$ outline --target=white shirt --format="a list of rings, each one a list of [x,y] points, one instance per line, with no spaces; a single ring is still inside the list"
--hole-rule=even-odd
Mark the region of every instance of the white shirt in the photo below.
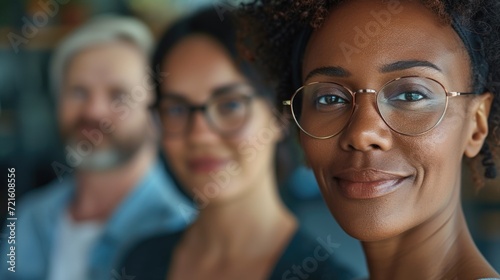
[[[95,221],[83,222],[74,222],[67,210],[62,216],[54,243],[54,248],[52,252],[49,264],[49,269],[48,280],[88,280],[87,272],[89,255],[93,246],[102,233],[103,229],[103,224]]]

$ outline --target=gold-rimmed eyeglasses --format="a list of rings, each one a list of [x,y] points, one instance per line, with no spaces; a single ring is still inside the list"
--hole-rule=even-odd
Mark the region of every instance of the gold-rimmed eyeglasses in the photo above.
[[[327,139],[333,137],[342,131],[349,123],[356,106],[356,95],[366,93],[375,94],[378,112],[388,127],[400,134],[411,136],[417,136],[428,132],[438,125],[443,118],[448,106],[448,98],[458,96],[475,94],[467,92],[450,92],[439,82],[431,78],[416,76],[406,76],[391,80],[378,91],[371,89],[362,89],[354,91],[338,83],[326,82],[315,82],[301,87],[293,94],[290,100],[283,101],[283,105],[290,106],[293,117],[300,129],[306,134],[317,139]]]

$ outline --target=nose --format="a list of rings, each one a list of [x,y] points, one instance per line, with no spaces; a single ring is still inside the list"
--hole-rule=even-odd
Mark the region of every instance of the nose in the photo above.
[[[193,143],[197,143],[210,142],[216,140],[218,136],[217,134],[209,124],[207,119],[202,111],[195,111],[191,117],[191,119],[187,129],[188,140]]]
[[[342,148],[347,151],[359,151],[366,152],[376,150],[386,151],[391,149],[393,142],[392,135],[392,131],[386,124],[378,112],[374,94],[366,93],[357,93],[355,97],[356,99],[356,106],[352,116],[348,125],[342,132],[340,135],[340,144]]]
[[[84,116],[88,119],[99,120],[106,117],[110,114],[111,107],[104,94],[100,92],[95,92],[90,94],[89,93],[89,97],[85,103],[83,111]]]

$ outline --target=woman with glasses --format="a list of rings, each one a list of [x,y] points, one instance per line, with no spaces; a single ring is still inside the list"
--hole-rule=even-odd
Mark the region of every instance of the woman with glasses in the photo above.
[[[323,1],[301,1],[259,0],[246,5],[244,25],[248,32],[244,42],[252,47],[256,60],[278,83],[283,105],[288,108],[300,130],[299,137],[308,164],[314,171],[324,198],[332,214],[347,233],[362,241],[371,279],[467,279],[498,278],[499,274],[486,261],[476,247],[469,233],[461,206],[460,195],[462,158],[473,158],[483,163],[485,178],[495,178],[496,171],[492,157],[500,144],[500,106],[498,88],[500,77],[500,7],[497,0],[471,1],[386,1],[379,0]]]
[[[330,240],[317,240],[306,235],[298,224],[296,219],[283,204],[278,195],[275,156],[280,143],[285,139],[286,124],[273,107],[274,96],[260,79],[256,71],[239,57],[236,48],[236,33],[232,26],[232,18],[226,10],[222,19],[215,9],[207,9],[175,23],[162,38],[154,58],[154,69],[159,69],[158,102],[157,109],[161,121],[163,149],[173,175],[197,204],[197,209],[185,210],[187,216],[199,211],[197,220],[186,230],[175,234],[155,236],[136,246],[118,268],[137,279],[171,279],[294,279],[299,276],[314,279],[349,279],[351,274],[342,266],[336,263]]]

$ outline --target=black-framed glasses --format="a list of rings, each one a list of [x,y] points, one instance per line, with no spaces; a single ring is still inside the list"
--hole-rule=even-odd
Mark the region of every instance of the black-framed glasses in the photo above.
[[[201,111],[212,129],[218,133],[225,135],[232,134],[240,130],[247,122],[251,114],[251,102],[255,96],[253,87],[247,84],[233,84],[216,90],[205,104],[199,105],[193,105],[180,95],[171,94],[162,95],[159,104],[159,111],[164,133],[168,135],[183,135],[191,126],[192,115],[197,111]]]
[[[283,105],[290,106],[293,117],[300,129],[306,134],[317,139],[327,139],[335,136],[339,133],[348,125],[356,107],[356,95],[366,93],[374,93],[376,97],[377,110],[384,121],[391,129],[403,135],[416,136],[427,133],[439,124],[443,118],[448,106],[448,98],[450,97],[475,94],[466,92],[450,92],[439,82],[431,78],[416,76],[405,76],[389,81],[378,91],[371,89],[362,89],[354,91],[338,83],[322,82],[316,82],[301,87],[293,94],[290,100],[283,101]]]

